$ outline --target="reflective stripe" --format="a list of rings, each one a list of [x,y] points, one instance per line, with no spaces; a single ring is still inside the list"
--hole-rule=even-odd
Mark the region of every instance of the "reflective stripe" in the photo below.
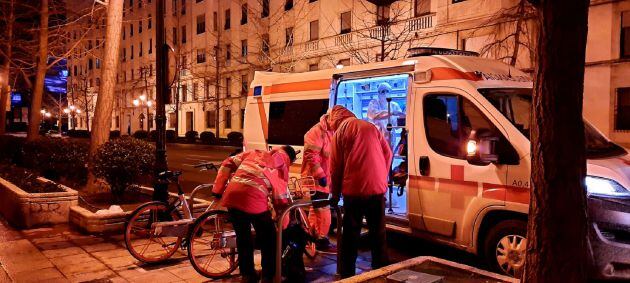
[[[304,147],[304,151],[310,150],[318,152],[322,150],[322,147],[321,147],[314,145],[309,144],[305,144]]]
[[[260,184],[251,179],[239,177],[240,176],[234,176],[231,182],[233,182],[251,187],[257,189],[263,193],[268,196],[270,192]]]

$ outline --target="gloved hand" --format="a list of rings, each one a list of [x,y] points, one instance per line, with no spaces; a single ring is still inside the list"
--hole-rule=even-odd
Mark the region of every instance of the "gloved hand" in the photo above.
[[[318,183],[320,187],[326,187],[327,183],[327,178],[325,177],[321,177],[323,178],[318,179]]]
[[[217,199],[221,199],[222,198],[222,194],[216,193],[213,192],[212,195],[214,197]]]

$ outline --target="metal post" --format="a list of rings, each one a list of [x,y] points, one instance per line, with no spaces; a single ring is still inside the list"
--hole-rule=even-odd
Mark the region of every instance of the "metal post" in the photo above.
[[[274,283],[281,283],[282,279],[282,233],[283,231],[282,226],[282,221],[289,213],[297,208],[311,206],[314,204],[325,203],[329,203],[329,199],[323,199],[321,200],[316,200],[312,201],[304,200],[300,200],[296,201],[280,213],[279,217],[276,224],[276,250],[275,259],[276,267],[275,265]],[[334,206],[338,219],[337,224],[337,243],[338,249],[340,248],[342,243],[341,238],[342,233],[341,218],[341,214],[338,206]],[[341,269],[339,253],[338,251],[337,256],[337,273],[340,274]]]
[[[156,35],[156,115],[155,119],[157,135],[156,140],[156,156],[155,171],[156,175],[160,172],[167,170],[166,139],[166,119],[165,106],[168,100],[168,84],[167,80],[168,62],[168,47],[166,43],[164,20],[165,13],[165,0],[156,0],[156,23],[155,27]],[[153,199],[156,200],[167,201],[168,194],[166,185],[156,182]]]

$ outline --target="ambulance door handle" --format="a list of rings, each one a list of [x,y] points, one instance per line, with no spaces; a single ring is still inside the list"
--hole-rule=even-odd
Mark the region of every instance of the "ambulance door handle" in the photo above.
[[[429,174],[429,170],[430,166],[429,157],[427,156],[420,156],[419,159],[419,167],[420,175],[424,176],[428,176]]]

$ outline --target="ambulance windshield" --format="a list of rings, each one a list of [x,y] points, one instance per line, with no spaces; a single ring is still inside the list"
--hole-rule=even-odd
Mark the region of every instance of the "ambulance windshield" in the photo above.
[[[529,139],[530,135],[530,112],[532,105],[532,89],[525,88],[499,88],[497,89],[479,89],[479,92],[505,116],[523,135]],[[625,150],[607,139],[603,136],[591,125],[584,120],[586,143],[587,158],[602,158],[625,154]]]

